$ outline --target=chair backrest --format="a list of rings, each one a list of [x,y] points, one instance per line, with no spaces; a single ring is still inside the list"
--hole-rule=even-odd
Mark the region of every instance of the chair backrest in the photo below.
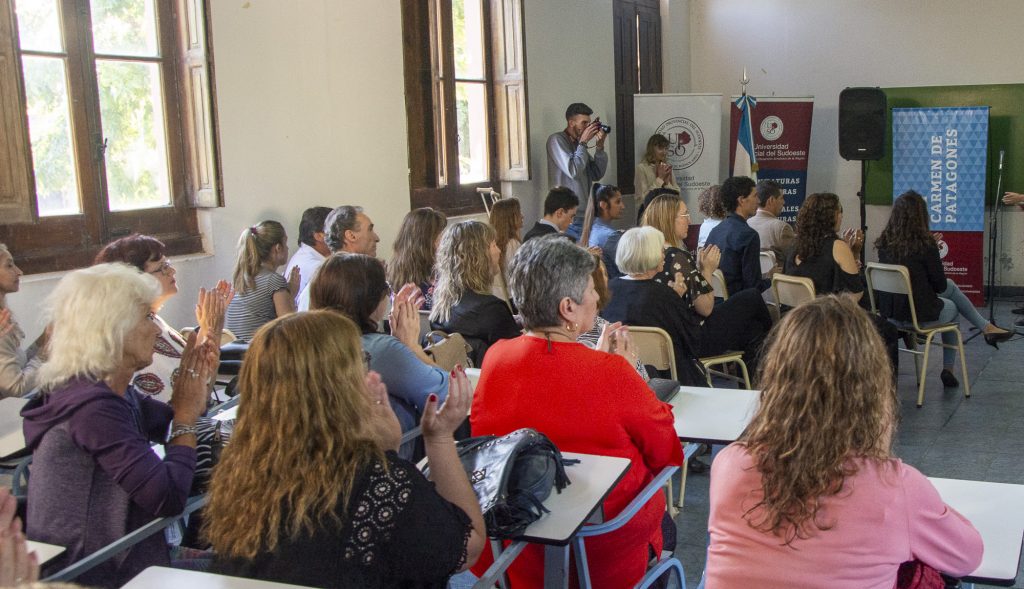
[[[915,328],[919,328],[913,296],[909,272],[904,265],[884,264],[872,262],[866,265],[865,275],[872,312],[878,312],[875,291],[899,295],[906,295],[909,305],[912,324]]]
[[[638,350],[641,360],[644,364],[653,366],[659,370],[669,370],[673,381],[678,381],[677,369],[672,341],[670,335],[662,329],[655,327],[629,326],[629,332],[634,344]]]
[[[772,280],[772,289],[775,301],[779,304],[791,307],[795,307],[802,303],[814,299],[816,295],[815,287],[811,279],[804,277],[800,277],[782,274],[774,274]]]
[[[716,269],[712,276],[711,284],[714,290],[714,296],[718,298],[722,298],[723,300],[728,299],[729,295],[724,274],[720,269]]]
[[[769,274],[776,266],[777,261],[774,251],[761,251],[759,255],[760,266],[761,274],[764,276]]]
[[[429,316],[431,311],[427,310],[419,310],[418,315],[419,313],[420,332],[419,334],[421,345],[426,337],[431,331],[431,326]]]

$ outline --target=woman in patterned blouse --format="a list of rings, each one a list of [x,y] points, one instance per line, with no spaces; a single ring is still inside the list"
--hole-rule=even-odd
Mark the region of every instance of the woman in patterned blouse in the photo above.
[[[751,372],[755,374],[761,343],[773,324],[765,302],[756,290],[750,289],[732,294],[727,300],[716,305],[710,279],[718,266],[721,253],[715,245],[701,249],[696,256],[686,249],[684,241],[688,234],[690,216],[685,202],[676,195],[666,194],[656,198],[645,211],[641,224],[658,229],[665,236],[665,259],[663,269],[653,280],[672,286],[677,273],[681,274],[686,285],[682,300],[684,305],[702,319],[695,351],[699,357],[712,356],[734,350],[744,352],[744,360]]]

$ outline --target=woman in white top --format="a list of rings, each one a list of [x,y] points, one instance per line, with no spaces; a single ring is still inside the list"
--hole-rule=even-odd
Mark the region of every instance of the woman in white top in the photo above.
[[[154,322],[161,331],[154,344],[153,362],[134,375],[132,382],[138,392],[168,403],[171,397],[174,373],[179,367],[187,339],[177,330],[171,326],[158,314],[166,302],[178,292],[175,269],[165,255],[165,245],[159,240],[148,235],[132,234],[110,243],[97,254],[93,264],[110,263],[124,263],[156,278],[162,290],[153,305]],[[201,289],[196,307],[196,317],[200,335],[212,339],[215,346],[219,348],[225,310],[234,293],[227,281],[220,281],[214,290]]]
[[[31,391],[35,386],[37,369],[43,359],[41,353],[45,347],[47,335],[45,331],[26,351],[21,348],[25,335],[6,305],[6,296],[19,290],[22,272],[15,263],[12,255],[4,244],[0,244],[0,397],[21,396]]]
[[[645,153],[640,163],[636,166],[635,177],[636,190],[635,194],[642,197],[652,190],[658,188],[670,188],[679,191],[680,189],[675,179],[672,165],[667,162],[666,158],[670,142],[665,136],[656,133],[648,139]]]
[[[496,201],[492,207],[489,219],[489,223],[495,231],[496,235],[495,242],[501,253],[499,260],[499,270],[495,275],[492,286],[492,294],[506,301],[510,298],[508,287],[508,269],[511,261],[522,242],[520,237],[524,222],[519,200],[513,197]]]
[[[698,241],[698,248],[703,248],[712,229],[724,220],[728,213],[724,208],[719,198],[720,185],[712,185],[701,192],[698,198],[698,209],[704,219],[700,227]]]

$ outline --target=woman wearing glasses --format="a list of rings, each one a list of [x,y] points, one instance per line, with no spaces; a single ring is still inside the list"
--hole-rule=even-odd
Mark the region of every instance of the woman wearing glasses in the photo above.
[[[695,314],[699,323],[698,338],[693,347],[699,357],[712,356],[732,350],[744,351],[744,361],[751,372],[755,370],[762,341],[772,325],[771,318],[763,299],[756,290],[750,289],[731,294],[728,299],[716,305],[711,280],[720,260],[720,251],[713,245],[701,249],[696,256],[686,248],[684,241],[688,234],[690,218],[686,203],[676,194],[664,194],[654,199],[645,211],[641,225],[657,228],[665,237],[665,258],[662,270],[654,276],[653,280],[674,288],[681,296],[681,301],[688,311]]]
[[[139,392],[166,402],[171,398],[171,385],[174,371],[178,368],[186,340],[179,331],[169,325],[158,313],[166,302],[178,292],[175,269],[166,257],[164,243],[153,237],[134,233],[110,243],[97,254],[93,264],[108,263],[126,263],[155,278],[160,286],[160,293],[154,301],[152,309],[155,315],[154,322],[161,329],[154,345],[153,362],[135,375],[132,383]],[[219,357],[220,338],[223,327],[225,310],[234,293],[227,281],[221,281],[213,291],[200,290],[198,303],[196,307],[196,318],[200,333],[212,341]]]

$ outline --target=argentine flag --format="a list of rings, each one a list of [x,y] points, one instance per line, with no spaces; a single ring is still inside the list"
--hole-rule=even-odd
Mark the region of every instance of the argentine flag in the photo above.
[[[734,104],[741,110],[741,117],[737,135],[734,164],[732,172],[732,176],[746,176],[756,181],[758,167],[754,147],[751,119],[751,109],[756,107],[756,99],[744,93]]]

